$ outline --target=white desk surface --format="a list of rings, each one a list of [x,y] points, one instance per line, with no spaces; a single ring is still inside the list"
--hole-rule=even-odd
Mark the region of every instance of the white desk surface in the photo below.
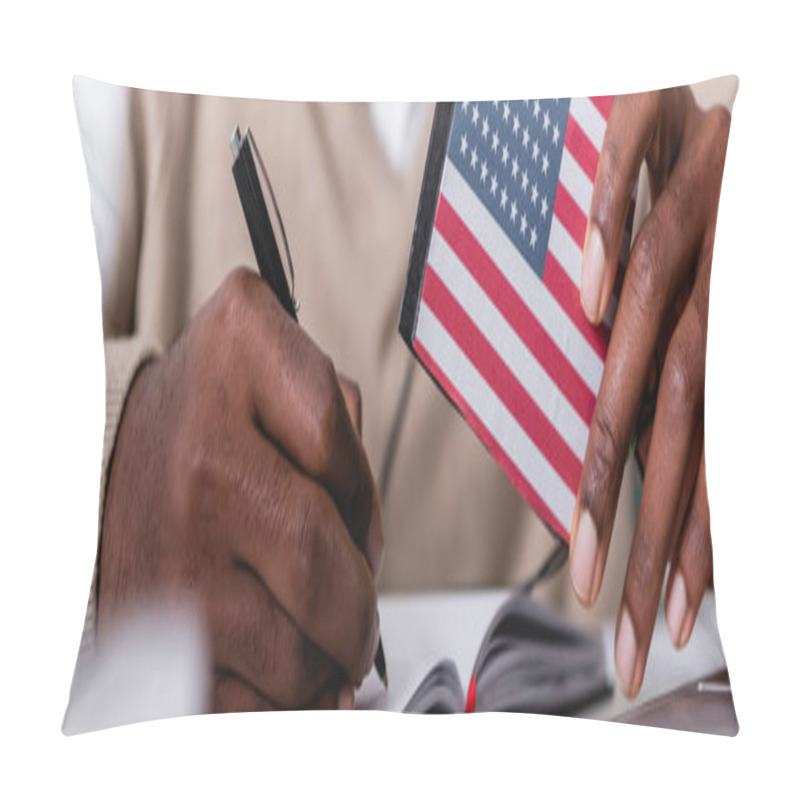
[[[373,669],[356,696],[356,708],[401,710],[422,678],[435,663],[444,658],[452,658],[464,683],[468,680],[483,634],[496,611],[509,594],[509,589],[488,589],[475,591],[404,594],[388,594],[379,598],[381,629],[389,679],[389,690],[385,693]],[[610,696],[575,715],[584,718],[609,720],[690,682],[703,678],[725,667],[725,661],[716,623],[714,596],[710,591],[705,597],[690,641],[682,651],[676,651],[669,638],[662,608],[657,620],[641,691],[635,700],[628,700],[619,688],[616,680],[613,656],[613,623],[609,622],[602,630],[608,675],[614,690]]]
[[[64,724],[65,733],[76,733],[139,721],[206,712],[208,689],[205,677],[208,659],[202,626],[194,611],[158,608],[151,614],[142,614],[118,631],[116,640],[92,667],[91,674],[74,684]],[[382,636],[389,678],[389,692],[384,691],[374,669],[356,695],[356,708],[402,710],[420,681],[434,664],[444,658],[454,659],[463,682],[467,681],[483,635],[495,612],[508,595],[509,589],[490,589],[481,591],[386,595],[379,598]],[[717,629],[713,594],[705,597],[691,641],[681,653],[672,648],[662,615],[658,619],[642,689],[636,701],[628,701],[616,686],[613,661],[613,630],[611,624],[603,630],[607,671],[615,692],[608,698],[583,711],[579,716],[596,719],[612,719],[680,686],[705,677],[725,666]]]

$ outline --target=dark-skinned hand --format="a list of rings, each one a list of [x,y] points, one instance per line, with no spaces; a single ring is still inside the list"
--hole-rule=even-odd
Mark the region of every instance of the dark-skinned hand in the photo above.
[[[607,312],[615,280],[629,198],[644,160],[648,167],[653,204],[633,244],[622,285],[599,394],[593,416],[571,532],[570,571],[575,592],[582,603],[590,607],[597,598],[605,567],[624,466],[636,428],[655,358],[662,366],[655,396],[655,416],[645,441],[639,442],[645,465],[643,488],[616,627],[615,660],[620,685],[628,696],[636,696],[641,686],[667,564],[672,563],[665,597],[668,630],[676,647],[683,647],[690,637],[703,595],[713,576],[704,443],[704,391],[711,260],[730,119],[727,109],[700,110],[687,86],[660,92],[615,97],[598,163],[585,241],[581,289],[582,304],[589,320],[597,325]]]
[[[382,525],[373,478],[359,437],[360,401],[355,385],[338,379],[332,363],[284,311],[259,275],[241,268],[230,275],[166,355],[146,365],[136,377],[126,403],[111,464],[102,529],[98,598],[98,635],[101,641],[119,616],[150,597],[189,592],[203,610],[210,638],[214,671],[213,709],[219,711],[301,708],[353,707],[353,691],[372,666],[379,634],[375,581],[383,551]]]

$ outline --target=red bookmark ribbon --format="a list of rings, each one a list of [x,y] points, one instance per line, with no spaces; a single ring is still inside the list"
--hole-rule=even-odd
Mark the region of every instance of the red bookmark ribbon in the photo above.
[[[467,714],[475,712],[476,694],[476,677],[473,672],[470,682],[468,690],[465,711]]]

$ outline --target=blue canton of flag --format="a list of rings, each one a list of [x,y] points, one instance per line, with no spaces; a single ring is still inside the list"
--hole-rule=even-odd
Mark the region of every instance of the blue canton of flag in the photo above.
[[[456,107],[448,147],[448,157],[479,199],[541,279],[543,275],[570,104],[568,99],[464,103]]]

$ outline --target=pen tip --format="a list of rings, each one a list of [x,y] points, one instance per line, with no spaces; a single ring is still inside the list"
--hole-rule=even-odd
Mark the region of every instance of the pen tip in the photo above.
[[[382,642],[379,640],[378,648],[375,659],[375,668],[385,688],[388,689],[388,677],[386,667],[385,657]]]

